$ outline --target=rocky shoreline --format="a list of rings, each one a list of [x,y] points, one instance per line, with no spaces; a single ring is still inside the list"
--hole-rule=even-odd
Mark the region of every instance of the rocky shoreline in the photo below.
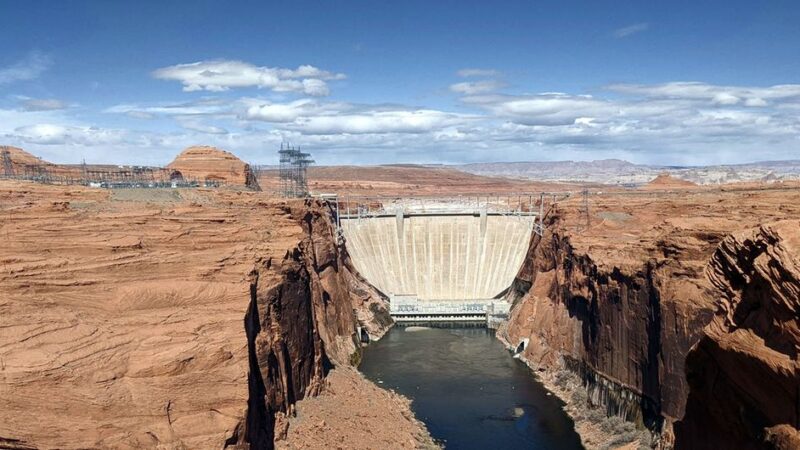
[[[545,236],[533,238],[529,254],[507,296],[513,303],[509,319],[496,334],[537,374],[546,387],[561,398],[588,448],[604,448],[619,445],[636,445],[648,448],[712,448],[722,442],[747,449],[770,448],[789,449],[798,446],[797,377],[800,336],[797,319],[800,288],[797,212],[775,205],[786,200],[778,195],[757,191],[744,197],[721,193],[699,193],[678,198],[668,194],[620,199],[612,196],[593,200],[594,215],[604,221],[587,229],[580,205],[566,203],[551,211]],[[771,379],[769,385],[758,384],[758,380]]]
[[[608,416],[603,405],[593,405],[588,401],[585,388],[579,376],[565,368],[555,372],[548,371],[537,367],[530,361],[520,354],[514,356],[529,367],[531,375],[551,393],[559,398],[563,403],[563,410],[574,422],[576,431],[580,437],[583,445],[588,449],[604,449],[629,448],[651,448],[651,444],[659,437],[645,429],[637,428],[632,422],[628,422],[616,416]],[[496,337],[505,345],[509,352],[514,353],[517,346],[510,343],[505,335],[506,322],[504,322],[496,332]]]

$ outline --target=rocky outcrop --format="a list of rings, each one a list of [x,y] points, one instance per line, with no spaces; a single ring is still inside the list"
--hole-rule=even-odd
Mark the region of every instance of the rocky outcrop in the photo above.
[[[548,370],[566,369],[579,373],[594,402],[606,407],[608,414],[615,414],[659,430],[663,418],[676,419],[682,417],[687,388],[683,375],[683,361],[692,344],[699,339],[700,330],[711,319],[711,310],[707,308],[703,289],[678,275],[682,269],[679,265],[654,259],[643,261],[639,267],[601,267],[589,256],[575,252],[560,226],[558,216],[551,216],[551,223],[543,237],[535,237],[528,257],[511,290],[515,302],[505,333],[509,342],[516,345],[526,339],[528,343],[522,355],[533,367]],[[696,301],[673,301],[675,295],[691,295]]]
[[[609,415],[616,415],[645,426],[657,433],[660,448],[796,448],[800,384],[798,376],[800,273],[797,256],[800,245],[800,228],[797,221],[784,221],[731,237],[727,231],[736,223],[679,217],[644,227],[634,221],[636,215],[627,216],[619,232],[606,222],[597,230],[577,232],[567,226],[572,218],[561,209],[551,215],[543,237],[534,236],[528,255],[508,295],[514,302],[508,323],[498,333],[534,369],[543,371],[544,379],[559,379],[565,372],[578,375],[590,405],[600,406]],[[614,233],[626,233],[625,239],[618,239]]]
[[[167,167],[170,171],[170,178],[180,178],[193,180],[219,182],[227,185],[238,186],[245,186],[252,189],[259,189],[256,177],[250,166],[231,153],[214,147],[206,146],[197,146],[187,148],[178,155]]]
[[[20,148],[12,146],[4,146],[0,145],[0,177],[6,176],[5,157],[7,151],[7,157],[10,162],[11,176],[29,178],[45,175],[52,176],[79,176],[79,171],[63,166],[54,164],[44,160]]]
[[[230,190],[171,190],[168,198],[151,189],[128,190],[123,202],[107,190],[0,180],[0,227],[7,238],[0,253],[0,447],[37,448],[216,448],[244,441],[245,431],[270,428],[272,417],[266,411],[291,410],[298,399],[319,389],[321,377],[333,365],[347,366],[359,358],[355,340],[357,317],[369,318],[376,338],[389,320],[384,301],[354,274],[332,231],[330,213],[324,203],[281,202],[257,192]],[[269,438],[253,448],[271,447]],[[359,424],[353,411],[343,413]]]
[[[534,369],[554,374],[565,371],[579,375],[591,405],[604,409],[608,416],[618,416],[658,432],[682,416],[688,388],[683,375],[685,356],[712,315],[706,285],[696,282],[694,266],[669,258],[653,258],[613,265],[602,264],[575,249],[558,213],[553,213],[543,237],[534,236],[528,256],[508,294],[514,302],[508,324],[500,330],[501,338],[521,352],[520,356]],[[691,254],[692,247],[681,247],[683,254]]]
[[[360,362],[360,337],[356,333],[358,321],[354,312],[369,304],[372,309],[361,312],[362,316],[375,316],[378,323],[391,323],[386,306],[380,299],[375,291],[354,274],[343,247],[338,245],[329,210],[318,202],[308,200],[302,208],[292,208],[291,213],[302,225],[305,237],[278,262],[267,260],[260,262],[253,274],[250,305],[245,319],[250,363],[248,413],[235,443],[238,448],[270,448],[275,439],[275,414],[279,412],[291,415],[297,401],[320,392],[326,373],[335,365],[348,366]],[[358,295],[355,303],[351,303],[351,294],[354,290]],[[273,276],[277,265],[278,277]]]
[[[642,188],[652,190],[666,189],[695,188],[699,186],[691,181],[684,180],[673,176],[668,173],[661,173],[649,182]]]
[[[715,287],[717,314],[687,358],[687,375],[690,386],[685,417],[674,426],[677,448],[708,449],[727,448],[756,449],[765,448],[800,449],[800,367],[798,356],[800,349],[800,244],[800,221],[785,221],[726,238],[715,253],[708,267],[707,276]]]

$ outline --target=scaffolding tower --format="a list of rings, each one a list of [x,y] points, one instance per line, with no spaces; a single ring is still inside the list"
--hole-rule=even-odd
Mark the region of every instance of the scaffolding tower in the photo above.
[[[307,168],[315,161],[310,159],[311,155],[300,151],[299,147],[295,147],[287,143],[281,143],[281,147],[279,151],[279,171],[280,187],[282,195],[289,197],[304,197],[308,195],[307,176]]]
[[[3,146],[2,149],[1,154],[3,165],[3,177],[12,177],[15,175],[11,159],[10,152],[7,146]]]

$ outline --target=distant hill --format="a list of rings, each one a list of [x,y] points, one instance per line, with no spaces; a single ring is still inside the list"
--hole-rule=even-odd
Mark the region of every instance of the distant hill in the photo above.
[[[211,146],[192,146],[182,151],[167,167],[175,173],[179,173],[181,177],[185,177],[204,180],[222,181],[228,184],[246,186],[252,188],[258,188],[257,180],[249,165],[231,153]]]
[[[668,173],[662,173],[645,185],[645,189],[653,189],[676,188],[688,188],[697,187],[697,184],[690,181],[680,179],[673,177]]]
[[[665,173],[673,178],[704,185],[738,182],[775,182],[800,179],[800,160],[771,161],[732,165],[694,166],[680,167],[670,166],[640,165],[617,159],[606,159],[594,161],[517,162],[505,163],[477,163],[451,166],[459,170],[478,175],[508,177],[541,181],[581,182],[642,185]]]

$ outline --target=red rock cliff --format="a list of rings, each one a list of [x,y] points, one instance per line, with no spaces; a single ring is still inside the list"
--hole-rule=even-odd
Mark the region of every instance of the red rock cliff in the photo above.
[[[730,237],[730,230],[752,227],[759,220],[798,215],[784,206],[753,202],[748,197],[714,195],[684,202],[681,207],[655,197],[634,198],[638,207],[596,201],[605,222],[592,230],[576,232],[571,210],[559,209],[551,215],[544,237],[534,236],[529,254],[508,295],[515,301],[507,326],[498,335],[514,347],[528,343],[521,355],[533,368],[555,375],[563,371],[578,373],[591,403],[604,407],[609,415],[619,415],[661,432],[660,448],[799,448],[797,435],[800,388],[798,374],[800,275],[797,253],[800,246],[800,224],[795,220],[780,222]],[[653,221],[653,211],[665,218]]]
[[[535,237],[527,259],[516,280],[511,293],[516,299],[506,331],[508,341],[515,346],[525,338],[529,343],[522,356],[535,368],[546,370],[570,369],[580,374],[594,401],[606,407],[609,414],[616,414],[645,424],[652,428],[660,428],[662,418],[681,418],[688,388],[683,376],[685,356],[693,343],[699,339],[700,330],[712,317],[702,286],[695,284],[687,274],[691,269],[674,261],[651,259],[621,267],[600,265],[589,256],[575,251],[560,226],[558,216],[552,216],[550,226],[542,238]],[[695,301],[676,301],[676,297],[690,296]]]
[[[317,202],[281,202],[257,192],[224,190],[107,190],[0,180],[0,231],[12,237],[0,246],[0,447],[61,448],[213,448],[248,443],[244,436],[266,437],[252,448],[269,448],[273,412],[289,409],[301,397],[315,392],[325,371],[333,365],[345,366],[359,358],[355,341],[357,315],[375,337],[384,331],[389,321],[383,300],[351,271],[345,252],[336,244],[329,207]],[[373,406],[372,413],[396,417],[408,408],[388,412]]]
[[[364,324],[375,335],[381,335],[391,323],[386,305],[377,292],[356,275],[343,248],[337,244],[336,234],[330,218],[330,211],[319,203],[308,200],[303,208],[292,209],[291,213],[303,226],[305,238],[280,261],[263,260],[253,273],[254,278],[251,288],[251,302],[245,319],[250,361],[248,412],[236,439],[229,442],[240,448],[270,448],[275,438],[274,417],[277,412],[292,413],[295,402],[307,396],[319,394],[324,376],[333,366],[356,364],[360,359],[360,336],[356,335],[357,315],[368,319]],[[274,278],[275,264],[281,277]]]
[[[259,188],[256,178],[250,166],[231,153],[214,147],[206,146],[194,146],[184,150],[166,167],[174,172],[174,176],[178,176],[177,171],[184,179],[195,179],[201,181],[218,181],[230,185],[244,186],[255,189]]]
[[[800,366],[797,361],[800,350],[800,231],[800,221],[785,221],[729,237],[719,246],[708,267],[707,274],[716,289],[717,314],[687,358],[687,371],[690,387],[685,416],[675,427],[677,448],[708,449],[728,448],[751,449],[769,448],[800,449]]]

